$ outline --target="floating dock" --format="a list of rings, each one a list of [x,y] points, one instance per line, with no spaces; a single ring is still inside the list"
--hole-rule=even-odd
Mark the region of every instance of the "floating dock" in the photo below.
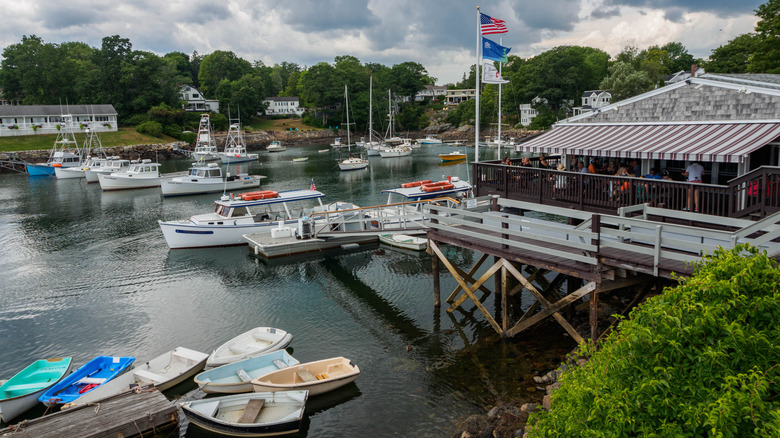
[[[26,420],[0,431],[0,437],[68,438],[129,437],[149,435],[178,425],[178,408],[161,393],[154,388],[144,388],[138,392],[130,391],[114,396],[31,420]]]
[[[344,247],[346,245],[346,249],[355,249],[354,246],[369,243],[377,242],[378,238],[376,235],[356,235],[340,236],[320,238],[315,237],[303,239],[299,239],[293,236],[277,237],[273,237],[267,233],[260,234],[251,234],[242,236],[248,243],[254,254],[268,258],[274,258],[294,255]]]

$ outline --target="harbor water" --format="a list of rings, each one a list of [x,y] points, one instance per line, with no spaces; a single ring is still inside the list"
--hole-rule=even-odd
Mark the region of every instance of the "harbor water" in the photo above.
[[[310,398],[301,436],[318,437],[410,436],[441,437],[454,433],[457,422],[501,402],[535,398],[534,372],[551,370],[574,345],[554,323],[509,341],[500,339],[473,304],[451,314],[434,309],[430,255],[372,244],[350,251],[338,251],[265,261],[251,254],[247,246],[169,251],[157,222],[211,211],[218,194],[164,198],[158,188],[103,193],[98,184],[88,184],[82,179],[31,178],[24,174],[0,173],[0,379],[6,379],[38,358],[72,356],[77,367],[97,355],[135,356],[140,363],[178,346],[209,352],[231,337],[257,326],[279,327],[295,335],[289,351],[302,362],[344,355],[362,369],[356,382],[331,393]],[[243,164],[240,170],[267,176],[260,188],[280,191],[309,188],[312,183],[326,195],[326,201],[348,201],[364,207],[387,201],[381,191],[411,181],[455,176],[468,181],[474,148],[466,148],[470,161],[442,165],[437,155],[456,149],[449,146],[424,146],[406,158],[371,157],[369,169],[341,173],[337,166],[337,152],[324,145],[293,147],[282,153],[262,153],[259,163]],[[445,246],[447,256],[466,270],[481,256],[468,250]],[[165,394],[171,398],[191,399],[205,396],[191,381]],[[185,423],[180,430],[165,436],[213,436]],[[163,162],[163,171],[185,170],[190,164],[187,159]],[[443,298],[457,286],[455,279],[443,272],[441,280]],[[42,405],[18,420],[43,415]],[[483,301],[486,309],[495,310],[492,294]],[[483,160],[497,151],[485,150]]]

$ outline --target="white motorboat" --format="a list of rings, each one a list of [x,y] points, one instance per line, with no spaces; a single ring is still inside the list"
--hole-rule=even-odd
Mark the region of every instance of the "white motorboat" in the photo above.
[[[465,197],[472,189],[472,185],[466,181],[462,181],[457,177],[451,177],[446,180],[435,182],[431,180],[426,180],[404,183],[400,187],[384,190],[381,193],[388,193],[388,204],[391,202],[394,195],[398,195],[408,200],[415,200],[428,199],[438,197]]]
[[[291,343],[293,338],[292,334],[278,328],[266,327],[258,327],[252,329],[237,336],[224,343],[209,355],[206,365],[213,367],[221,366],[263,354],[286,348]]]
[[[215,140],[212,135],[209,114],[202,114],[200,119],[197,137],[195,147],[191,157],[198,161],[214,161],[220,159]]]
[[[240,123],[232,123],[229,127],[223,152],[218,153],[222,163],[236,163],[254,161],[258,160],[259,154],[247,153],[246,145],[241,132]]]
[[[161,188],[164,196],[170,196],[225,192],[234,190],[238,191],[255,188],[259,187],[261,180],[265,177],[242,173],[235,175],[228,174],[223,179],[221,167],[215,163],[209,163],[205,165],[193,163],[188,175],[176,177],[161,182]]]
[[[136,362],[134,367],[95,389],[88,392],[62,407],[66,409],[89,403],[127,391],[135,387],[153,386],[162,391],[168,390],[194,376],[205,367],[208,354],[182,347],[178,347],[143,363]]]
[[[429,134],[424,138],[415,140],[420,144],[431,145],[442,144],[443,142],[442,140],[436,137],[437,136],[433,134]]]
[[[59,130],[49,157],[46,163],[27,164],[26,169],[29,176],[48,176],[55,175],[55,168],[81,167],[82,161],[82,154],[75,137],[72,115],[62,115],[63,122],[59,126]]]
[[[308,390],[312,397],[341,387],[356,380],[360,373],[358,366],[349,359],[342,357],[336,357],[318,361],[303,363],[296,366],[284,368],[264,375],[251,381],[255,392],[267,392],[291,390]]]
[[[339,161],[338,166],[341,171],[346,171],[365,169],[369,164],[368,160],[359,155],[352,155],[351,150],[349,122],[349,103],[347,90],[347,86],[345,84],[345,99],[347,127],[347,139],[348,157],[344,160]]]
[[[282,152],[286,150],[286,147],[282,145],[280,141],[274,140],[276,141],[272,141],[267,147],[266,150],[269,152]]]
[[[108,159],[98,135],[93,129],[86,128],[86,134],[84,144],[82,148],[82,152],[86,157],[81,166],[73,167],[55,167],[55,174],[58,179],[62,179],[85,178],[87,170],[94,169],[98,169],[105,165]],[[94,152],[94,156],[90,155]]]
[[[295,190],[278,192],[269,190],[220,197],[215,203],[214,212],[192,216],[190,219],[170,221],[158,221],[168,246],[173,249],[242,245],[246,245],[243,234],[271,233],[280,223],[297,225],[298,219],[334,207],[339,207],[339,202],[325,206],[320,199],[326,195],[316,190]]]
[[[134,189],[160,187],[162,181],[165,177],[159,171],[160,163],[151,163],[151,160],[146,159],[139,163],[131,164],[126,171],[103,174],[97,174],[102,191]]]
[[[273,371],[295,365],[300,362],[283,349],[217,367],[203,372],[195,376],[194,380],[202,391],[208,394],[233,394],[253,391],[251,380]]]
[[[331,147],[336,148],[346,147],[346,144],[343,144],[340,137],[336,137],[334,140],[334,142],[330,144]]]
[[[308,394],[306,390],[300,391],[290,391],[241,394],[195,400],[179,403],[190,423],[214,433],[227,436],[250,437],[265,437],[297,433],[300,429]]]
[[[387,158],[402,157],[411,155],[412,148],[408,146],[386,146],[386,147],[379,149],[379,155],[383,158]]]
[[[131,160],[121,159],[117,156],[106,158],[106,161],[99,167],[92,167],[85,171],[85,177],[88,183],[95,183],[99,182],[98,174],[109,174],[111,173],[125,171],[130,167]]]
[[[380,242],[393,246],[405,249],[419,251],[424,251],[427,247],[427,239],[420,237],[403,234],[384,234],[379,236]]]

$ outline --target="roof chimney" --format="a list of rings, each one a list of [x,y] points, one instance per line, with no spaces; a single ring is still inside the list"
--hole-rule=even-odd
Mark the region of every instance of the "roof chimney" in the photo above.
[[[699,67],[695,64],[692,64],[691,67],[691,77],[696,77],[696,72],[698,68]]]

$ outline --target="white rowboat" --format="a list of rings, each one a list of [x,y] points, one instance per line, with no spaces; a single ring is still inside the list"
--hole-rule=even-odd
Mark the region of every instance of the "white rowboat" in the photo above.
[[[214,367],[223,365],[285,348],[291,343],[293,336],[287,332],[278,328],[264,327],[257,327],[239,335],[226,342],[215,350],[208,358],[206,365]]]

